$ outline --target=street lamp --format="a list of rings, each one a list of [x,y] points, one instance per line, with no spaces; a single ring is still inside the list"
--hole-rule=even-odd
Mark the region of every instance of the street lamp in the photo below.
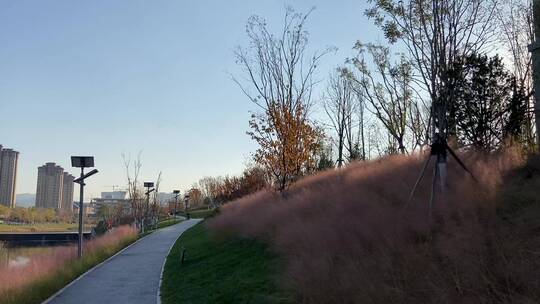
[[[145,192],[146,196],[146,209],[145,216],[143,220],[143,234],[144,232],[146,217],[148,216],[149,206],[149,194],[155,190],[153,182],[144,182],[144,187],[147,188],[147,191]],[[150,189],[151,188],[153,189]]]
[[[94,167],[94,158],[91,156],[71,156],[71,162],[73,167],[81,168],[80,177],[72,181],[80,185],[79,213],[78,240],[78,257],[81,258],[82,256],[83,234],[83,213],[84,187],[85,185],[84,180],[89,177],[99,172],[95,169],[85,174],[84,173],[84,168],[90,168]]]
[[[180,190],[173,190],[173,194],[175,194],[175,198],[174,213],[174,218],[176,219],[177,206],[178,202],[178,198],[180,194]]]

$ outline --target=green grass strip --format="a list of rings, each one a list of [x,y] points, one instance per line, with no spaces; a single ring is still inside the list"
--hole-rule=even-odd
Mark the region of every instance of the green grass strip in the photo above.
[[[218,213],[218,209],[201,209],[197,210],[192,210],[188,211],[190,218],[208,218],[213,216]],[[179,213],[178,214],[182,216],[186,216],[185,212],[182,210],[177,212]]]
[[[203,222],[186,231],[175,244],[167,260],[164,272],[161,292],[163,304],[181,303],[286,303],[288,298],[286,293],[280,290],[276,284],[276,275],[280,268],[280,261],[263,243],[253,240],[232,238],[224,239],[217,239],[212,237]],[[183,265],[181,264],[182,247],[186,249],[187,256]]]
[[[177,224],[183,221],[184,220],[176,219],[166,219],[168,220],[164,220],[158,223],[158,229],[164,228],[169,226]]]

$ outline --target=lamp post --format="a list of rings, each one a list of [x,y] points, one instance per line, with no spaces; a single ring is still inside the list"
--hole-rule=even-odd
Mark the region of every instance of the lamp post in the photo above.
[[[82,257],[83,235],[83,211],[84,207],[83,203],[84,199],[84,187],[85,185],[84,180],[89,177],[99,172],[95,169],[85,174],[84,173],[84,168],[90,168],[94,167],[94,158],[91,156],[72,156],[71,159],[72,167],[76,167],[81,169],[80,177],[72,181],[80,185],[79,211],[78,242],[78,257],[81,258]]]
[[[177,206],[178,202],[178,198],[180,194],[180,190],[173,190],[173,194],[175,194],[175,200],[174,211],[173,215],[174,213],[174,218],[176,219]]]
[[[145,216],[143,219],[143,234],[144,232],[146,221],[146,217],[148,216],[149,206],[149,194],[155,190],[153,182],[144,182],[144,187],[147,188],[147,191],[145,192],[146,196],[146,205]],[[153,189],[150,189],[151,188]]]

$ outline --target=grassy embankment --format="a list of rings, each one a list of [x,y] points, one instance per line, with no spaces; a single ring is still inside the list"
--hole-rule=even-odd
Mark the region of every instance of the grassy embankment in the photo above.
[[[279,289],[276,283],[276,273],[281,267],[279,260],[262,242],[253,240],[234,238],[217,239],[208,231],[204,222],[185,232],[176,243],[167,259],[161,288],[163,304],[174,303],[284,303],[287,299],[287,294]],[[185,263],[181,263],[182,248],[186,249],[186,256]]]
[[[536,274],[540,263],[538,251],[540,240],[537,233],[540,228],[540,158],[536,157],[524,161],[512,153],[495,156],[469,155],[464,158],[478,180],[473,182],[455,163],[450,163],[450,183],[443,199],[436,200],[432,210],[428,210],[431,176],[427,175],[413,202],[404,209],[411,188],[422,165],[422,160],[414,157],[392,157],[379,161],[354,164],[339,171],[330,171],[306,178],[293,187],[287,197],[263,192],[226,205],[210,223],[199,225],[185,233],[175,245],[167,261],[162,289],[163,303],[260,303],[269,302],[346,303],[540,303],[540,277]],[[249,237],[253,240],[234,238],[213,238],[214,233],[225,231],[230,235]],[[180,264],[181,248],[186,247],[188,255],[185,265]],[[255,240],[268,242],[279,256],[271,254],[265,245]],[[289,286],[291,293],[282,292],[280,286]]]
[[[158,229],[164,228],[169,226],[177,224],[183,221],[184,220],[176,219],[167,219],[160,221],[158,224]]]
[[[413,200],[408,203],[409,193],[421,169],[423,158],[397,156],[364,163],[352,164],[340,170],[333,170],[305,178],[292,187],[286,197],[263,192],[226,205],[209,224],[212,231],[228,231],[233,234],[269,241],[272,247],[287,263],[280,280],[294,289],[294,301],[305,303],[540,303],[540,277],[537,272],[540,263],[538,230],[540,232],[540,157],[524,160],[519,153],[508,153],[486,155],[471,153],[462,157],[477,179],[473,180],[452,160],[448,169],[448,186],[442,194],[439,190],[431,209],[429,205],[433,167],[429,168]]]
[[[54,223],[32,224],[16,225],[0,223],[0,232],[56,232],[73,231],[77,231],[79,225],[75,223]],[[85,228],[87,231],[90,227],[86,224]]]
[[[207,218],[212,216],[216,214],[218,209],[209,209],[203,208],[205,209],[201,209],[191,210],[188,212],[190,216],[190,218],[197,218],[195,219],[203,218]],[[179,210],[178,215],[182,216],[186,216],[185,212],[184,211],[180,211]]]

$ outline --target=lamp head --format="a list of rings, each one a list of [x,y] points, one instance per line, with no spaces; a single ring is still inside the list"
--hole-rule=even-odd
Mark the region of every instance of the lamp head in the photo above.
[[[87,168],[94,167],[94,157],[92,156],[71,156],[71,162],[73,167],[83,168]]]

